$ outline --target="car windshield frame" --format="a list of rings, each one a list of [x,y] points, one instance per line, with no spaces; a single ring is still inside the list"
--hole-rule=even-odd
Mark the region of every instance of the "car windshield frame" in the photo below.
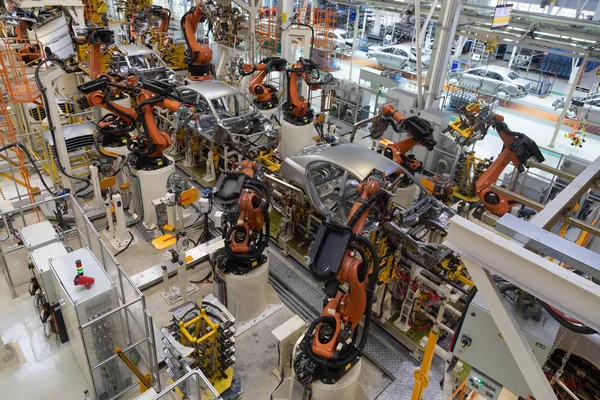
[[[257,110],[249,99],[238,91],[237,93],[232,93],[213,99],[209,99],[204,95],[200,93],[200,97],[204,98],[208,103],[215,117],[219,121],[225,121],[233,119],[256,114]],[[239,109],[239,100],[240,96],[248,105],[247,112],[240,113],[239,111],[235,111],[235,115],[230,115],[230,111],[228,109],[227,101],[223,99],[233,96],[234,102],[234,107]],[[219,110],[215,107],[218,106]]]

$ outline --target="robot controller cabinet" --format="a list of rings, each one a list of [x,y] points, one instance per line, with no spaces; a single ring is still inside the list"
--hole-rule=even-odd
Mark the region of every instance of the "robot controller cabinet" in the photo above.
[[[100,318],[119,306],[115,284],[87,246],[49,261],[52,270],[58,297],[72,350],[96,398],[101,399],[109,398],[132,384],[131,372],[116,358],[99,368],[93,368],[101,362],[115,354],[114,350],[118,343],[125,343],[122,315],[119,311],[104,318]],[[92,286],[74,284],[79,275],[76,265],[79,260],[83,269],[82,277],[93,278]],[[85,326],[88,322],[98,319],[97,323]]]

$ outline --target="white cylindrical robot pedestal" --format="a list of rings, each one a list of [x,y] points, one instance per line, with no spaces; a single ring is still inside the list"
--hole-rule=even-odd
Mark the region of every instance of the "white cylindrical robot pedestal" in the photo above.
[[[156,213],[153,201],[164,196],[167,190],[167,181],[169,176],[176,171],[175,164],[172,158],[167,156],[167,160],[171,161],[169,165],[155,170],[145,171],[147,170],[138,170],[134,172],[138,176],[141,193],[141,198],[143,206],[143,224],[148,229],[154,229],[156,225]]]
[[[312,382],[312,399],[317,400],[326,400],[337,399],[352,400],[356,398],[359,385],[359,378],[362,362],[360,359],[339,381],[334,384],[325,384],[320,381]]]
[[[411,206],[414,200],[418,196],[419,190],[416,184],[411,184],[406,187],[400,187],[395,190],[394,195],[393,202],[404,208],[407,208]]]
[[[259,112],[265,117],[270,120],[271,119],[273,115],[278,115],[280,111],[280,108],[278,107],[273,107],[275,108],[267,109],[259,109]]]
[[[244,275],[237,275],[230,273],[225,275],[226,288],[227,294],[227,308],[235,317],[237,322],[243,322],[251,320],[257,317],[263,313],[267,307],[269,302],[269,288],[268,277],[269,271],[268,267],[269,263],[269,259],[267,255],[267,261],[261,265],[252,269],[251,271]]]
[[[314,124],[312,123],[300,126],[294,125],[282,119],[281,124],[281,136],[279,146],[279,153],[284,157],[295,155],[296,153],[305,148],[316,144],[314,137],[318,135],[314,128]]]

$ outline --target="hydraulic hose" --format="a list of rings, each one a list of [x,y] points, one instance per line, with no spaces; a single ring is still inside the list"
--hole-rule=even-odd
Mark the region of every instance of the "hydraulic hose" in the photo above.
[[[378,201],[388,193],[380,191],[369,199],[366,203],[362,203],[361,205],[348,221],[347,225],[352,228],[357,221],[359,217],[371,207],[374,203]]]

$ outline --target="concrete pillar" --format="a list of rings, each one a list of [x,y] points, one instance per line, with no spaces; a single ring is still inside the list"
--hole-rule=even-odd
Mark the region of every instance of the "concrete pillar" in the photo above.
[[[376,9],[375,12],[375,19],[373,33],[375,35],[379,35],[380,33],[381,22],[382,16],[382,10],[380,9]]]

